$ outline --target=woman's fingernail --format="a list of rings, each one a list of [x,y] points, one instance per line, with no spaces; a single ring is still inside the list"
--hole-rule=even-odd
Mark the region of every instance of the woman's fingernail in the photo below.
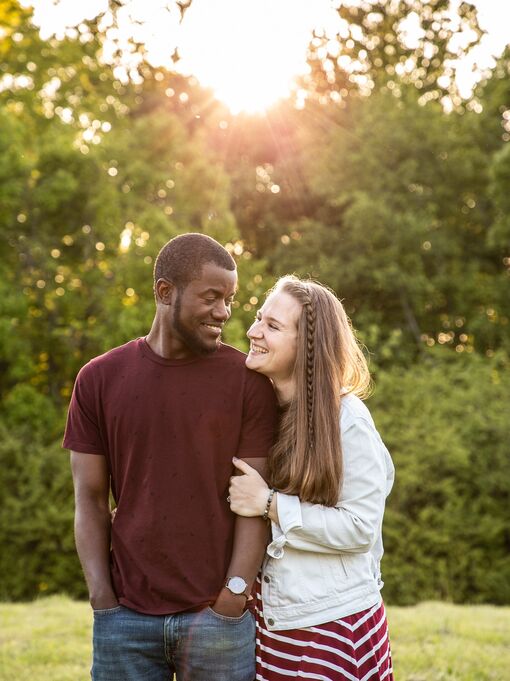
[[[238,458],[234,456],[232,459],[233,462],[237,462],[238,460]]]

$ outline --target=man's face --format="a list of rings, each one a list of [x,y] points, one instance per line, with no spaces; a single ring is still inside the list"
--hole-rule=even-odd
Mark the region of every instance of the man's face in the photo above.
[[[191,281],[184,289],[176,291],[176,298],[173,306],[172,327],[172,332],[176,340],[181,342],[182,350],[194,355],[206,355],[214,352],[219,346],[222,328],[231,315],[231,305],[236,291],[237,281],[237,274],[235,270],[229,271],[213,263],[207,263],[203,266],[200,278]]]

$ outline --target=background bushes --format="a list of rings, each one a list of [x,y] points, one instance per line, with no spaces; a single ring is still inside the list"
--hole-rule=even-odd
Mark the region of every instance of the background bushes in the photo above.
[[[86,20],[66,37],[42,39],[28,9],[14,0],[0,0],[0,471],[0,598],[18,600],[61,591],[77,596],[86,595],[72,537],[72,489],[67,454],[60,449],[66,409],[77,372],[90,358],[148,331],[153,313],[152,270],[158,249],[171,237],[190,230],[207,233],[224,243],[237,259],[240,285],[225,340],[246,350],[245,331],[275,277],[290,272],[313,276],[336,290],[370,352],[377,390],[368,403],[396,463],[397,477],[386,515],[385,599],[401,605],[435,597],[462,602],[510,603],[509,397],[510,309],[510,234],[508,181],[510,177],[510,51],[504,52],[467,100],[460,97],[455,85],[450,38],[465,31],[474,45],[480,39],[475,8],[464,2],[452,11],[443,0],[384,3],[384,16],[370,12],[370,3],[341,3],[338,9],[352,36],[316,36],[309,53],[310,72],[300,85],[300,99],[281,102],[262,117],[234,116],[194,79],[146,63],[141,49],[136,78],[120,79],[118,63],[104,63],[105,29],[115,17]],[[410,18],[424,26],[418,47],[409,50],[402,38],[401,23]]]
[[[458,603],[510,603],[510,522],[510,459],[508,455],[510,387],[507,363],[497,357],[490,360],[472,356],[458,358],[444,352],[431,354],[421,366],[377,372],[376,389],[368,404],[396,465],[396,482],[387,504],[384,532],[386,553],[383,563],[386,601],[403,605],[431,599],[445,599]],[[0,599],[26,600],[40,594],[65,592],[78,598],[87,595],[73,543],[73,494],[67,453],[60,448],[60,441],[46,438],[44,425],[50,425],[52,410],[28,393],[24,396],[25,428],[18,423],[15,435],[5,424],[0,427],[0,489],[4,490],[0,502]],[[61,429],[62,422],[54,419],[55,428]]]
[[[396,482],[388,503],[384,532],[387,555],[384,561],[385,595],[390,602],[408,604],[419,600],[442,599],[460,602],[505,604],[510,602],[510,459],[509,455],[510,425],[509,413],[510,389],[507,363],[496,358],[490,361],[474,356],[460,358],[434,354],[419,366],[407,370],[397,369],[378,374],[376,392],[369,404],[396,465]]]

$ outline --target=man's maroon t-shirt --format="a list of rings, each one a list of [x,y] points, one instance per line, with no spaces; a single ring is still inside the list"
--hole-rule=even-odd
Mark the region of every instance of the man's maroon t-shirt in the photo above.
[[[110,472],[112,491],[118,509],[112,526],[111,568],[114,587],[121,604],[143,613],[154,614],[171,614],[214,602],[223,585],[231,555],[235,517],[227,501],[229,478],[233,473],[232,457],[266,457],[274,437],[276,422],[276,402],[270,382],[263,376],[246,369],[244,353],[224,344],[212,355],[185,360],[167,360],[153,353],[144,339],[137,339],[90,361],[78,374],[71,400],[63,446],[86,455],[105,455]]]

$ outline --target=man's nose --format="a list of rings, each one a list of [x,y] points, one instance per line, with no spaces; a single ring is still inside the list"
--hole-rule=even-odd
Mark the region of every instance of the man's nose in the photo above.
[[[213,315],[216,320],[221,320],[225,321],[229,319],[230,315],[231,315],[230,306],[226,304],[224,300],[219,300],[215,306],[213,311]]]

